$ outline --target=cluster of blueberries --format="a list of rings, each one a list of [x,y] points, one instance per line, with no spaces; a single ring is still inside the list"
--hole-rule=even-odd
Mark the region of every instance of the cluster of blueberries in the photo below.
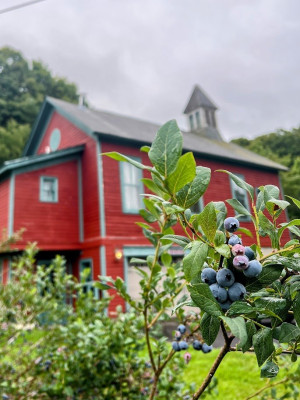
[[[207,267],[202,270],[201,277],[202,282],[207,283],[210,287],[211,292],[221,306],[223,310],[228,310],[232,302],[243,299],[246,293],[246,290],[243,284],[237,282],[234,274],[230,268],[223,268],[216,271],[212,268]],[[231,250],[234,257],[232,263],[234,268],[239,271],[242,271],[245,276],[249,278],[254,278],[258,277],[262,270],[262,265],[255,258],[255,254],[251,248],[242,246],[242,242],[239,236],[233,234],[228,238],[228,243],[231,247]],[[225,230],[230,233],[235,232],[239,227],[239,221],[233,217],[225,218],[224,224]]]
[[[172,342],[172,347],[174,351],[176,351],[187,350],[189,346],[186,340],[183,340],[182,335],[186,334],[186,329],[185,325],[181,324],[180,324],[175,332],[175,338],[176,340]],[[202,350],[203,353],[208,353],[212,350],[212,346],[210,346],[205,343],[202,344],[199,340],[193,340],[192,344],[194,349],[198,351]],[[190,361],[191,356],[189,353],[185,353],[184,357],[186,362]]]

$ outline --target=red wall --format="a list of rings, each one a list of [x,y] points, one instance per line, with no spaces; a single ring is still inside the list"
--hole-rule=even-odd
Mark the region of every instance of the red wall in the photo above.
[[[75,160],[16,175],[15,180],[14,228],[14,231],[25,227],[22,244],[28,241],[37,241],[41,248],[49,248],[49,246],[63,249],[69,246],[75,246],[78,248],[79,237],[78,196],[78,172],[77,161]],[[41,202],[39,199],[40,193],[40,176],[49,176],[58,178],[58,203]]]
[[[9,179],[6,180],[0,183],[0,205],[1,203],[0,210],[0,238],[4,229],[7,230],[8,228],[8,222],[9,202]]]
[[[141,234],[141,228],[134,223],[137,221],[143,221],[139,215],[125,214],[122,211],[121,194],[121,188],[119,168],[119,163],[110,158],[103,156],[104,181],[105,203],[106,227],[108,237],[123,236],[125,242],[137,242],[137,239]],[[211,181],[206,193],[204,195],[204,204],[214,201],[223,201],[232,198],[229,176],[224,173],[215,171],[219,169],[225,169],[237,174],[242,174],[247,182],[256,188],[262,185],[273,184],[279,186],[278,174],[273,172],[244,166],[239,166],[225,162],[199,159],[198,157],[197,164],[211,168],[212,174]],[[129,156],[137,156],[141,158],[143,163],[149,164],[148,155],[128,146],[106,143],[102,143],[102,152],[116,151]],[[252,222],[242,222],[242,226],[249,229],[253,234],[253,239],[243,236],[244,243],[248,245],[253,243],[255,234]],[[268,238],[262,238],[262,246],[270,247],[270,243]],[[228,215],[234,215],[234,210],[226,203],[228,210]],[[283,236],[282,241],[285,242],[289,240],[289,234],[287,233]],[[285,216],[283,212],[278,222],[285,222]],[[143,243],[148,244],[149,242],[143,239]],[[142,244],[139,239],[138,243]]]
[[[97,151],[96,140],[91,137],[56,112],[54,112],[41,142],[37,151],[38,155],[45,152],[45,147],[49,145],[50,137],[53,130],[57,128],[61,131],[61,140],[58,150],[83,144],[85,144],[85,149],[82,158],[82,174],[83,196],[84,226],[84,235],[85,239],[100,237],[99,208],[99,196],[98,181],[97,158]]]

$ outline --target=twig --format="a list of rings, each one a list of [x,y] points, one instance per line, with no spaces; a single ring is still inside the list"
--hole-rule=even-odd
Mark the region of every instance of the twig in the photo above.
[[[214,375],[222,361],[226,354],[230,351],[230,347],[231,343],[234,338],[234,336],[230,336],[229,338],[228,336],[228,341],[226,341],[219,354],[212,366],[210,370],[198,391],[194,393],[193,397],[191,398],[194,400],[198,399],[208,386],[210,383]],[[227,337],[227,332],[226,335]]]
[[[263,387],[253,394],[244,399],[247,400],[248,400],[256,396],[257,396],[264,391],[270,388],[277,386],[286,382],[289,380],[289,377],[285,377],[285,378],[279,381],[271,383],[269,383]]]

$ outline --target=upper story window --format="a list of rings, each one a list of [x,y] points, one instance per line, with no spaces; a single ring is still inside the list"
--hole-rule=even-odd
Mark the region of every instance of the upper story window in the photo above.
[[[204,208],[204,204],[203,197],[201,197],[198,202],[194,204],[194,205],[190,207],[190,211],[191,209],[192,214],[198,214],[202,212]]]
[[[196,111],[195,116],[196,116],[196,120],[197,128],[200,128],[201,126],[200,116],[200,112],[198,111]]]
[[[50,177],[42,176],[40,179],[40,201],[45,202],[58,202],[58,179],[55,177]]]
[[[232,198],[237,199],[249,212],[250,210],[247,193],[245,189],[243,189],[236,185],[236,183],[231,179],[230,178],[230,182],[232,194]],[[247,216],[243,216],[239,218],[242,221],[249,221],[251,217]],[[240,174],[234,174],[237,176],[241,179],[244,180],[244,176]]]
[[[128,163],[123,162],[119,164],[120,166],[121,189],[122,201],[122,208],[124,213],[131,213],[136,214],[140,211],[138,210],[143,207],[143,205],[141,193],[143,193],[143,185],[141,181],[142,175],[142,171],[134,166]],[[132,157],[137,161],[141,162],[140,158]]]
[[[192,132],[194,129],[194,121],[193,114],[189,115],[190,128]]]

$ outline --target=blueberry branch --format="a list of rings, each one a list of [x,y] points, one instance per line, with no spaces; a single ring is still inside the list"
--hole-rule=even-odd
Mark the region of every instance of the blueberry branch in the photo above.
[[[286,382],[291,378],[287,377],[286,377],[281,380],[276,382],[270,383],[270,382],[266,385],[253,394],[246,398],[245,400],[250,400],[252,398],[257,396],[264,391],[270,388],[277,386]]]
[[[206,389],[210,383],[219,366],[227,353],[230,351],[230,347],[231,343],[234,338],[235,337],[231,336],[226,340],[225,339],[225,343],[220,352],[218,356],[212,366],[208,374],[204,380],[201,386],[198,390],[198,391],[193,394],[192,400],[197,400],[202,394]],[[227,337],[227,332],[226,335]]]

